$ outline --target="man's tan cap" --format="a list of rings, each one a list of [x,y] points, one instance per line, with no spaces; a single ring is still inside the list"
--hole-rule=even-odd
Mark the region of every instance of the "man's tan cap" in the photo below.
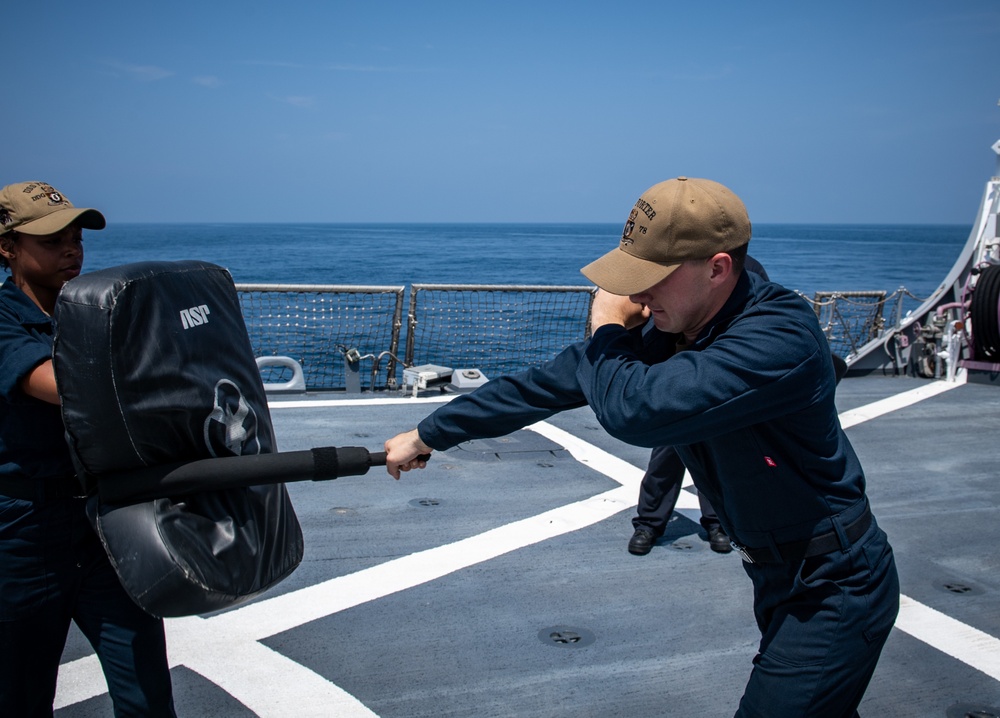
[[[644,192],[633,208],[625,225],[619,247],[582,268],[581,272],[597,286],[615,295],[631,295],[645,291],[669,276],[682,263],[689,260],[709,258],[720,252],[730,251],[749,242],[751,235],[751,224],[744,204],[734,193],[720,183],[705,179],[678,177],[655,185]]]
[[[84,229],[99,230],[106,227],[105,217],[98,210],[86,208],[77,208],[63,195],[46,182],[25,182],[6,186],[0,192],[0,235],[13,231],[31,235],[46,235],[56,233],[75,222]]]

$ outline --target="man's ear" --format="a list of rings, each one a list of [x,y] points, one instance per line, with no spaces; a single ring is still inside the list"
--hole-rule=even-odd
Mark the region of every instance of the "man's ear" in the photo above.
[[[731,256],[727,253],[722,252],[715,255],[709,260],[711,271],[711,280],[720,282],[726,280],[732,274],[733,268],[733,264]]]

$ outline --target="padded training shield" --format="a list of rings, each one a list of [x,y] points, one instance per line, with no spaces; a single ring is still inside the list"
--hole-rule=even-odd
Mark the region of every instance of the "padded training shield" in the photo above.
[[[226,269],[200,261],[136,263],[82,275],[66,284],[57,300],[54,366],[70,451],[90,499],[88,507],[108,555],[129,595],[146,611],[160,617],[200,614],[236,605],[255,596],[289,575],[303,558],[302,532],[283,484],[213,490],[209,478],[203,492],[124,505],[101,503],[95,493],[100,481],[128,481],[129,471],[183,461],[277,451],[261,378],[255,362],[233,282]]]

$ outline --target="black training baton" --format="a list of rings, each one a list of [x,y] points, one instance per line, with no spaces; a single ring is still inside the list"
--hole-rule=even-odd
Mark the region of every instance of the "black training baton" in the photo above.
[[[342,476],[365,475],[372,466],[385,466],[386,452],[372,452],[362,447],[321,447],[300,451],[210,458],[104,474],[96,477],[101,500],[112,503],[129,503],[205,491],[312,480],[319,481],[332,480]],[[425,461],[430,455],[422,455]]]

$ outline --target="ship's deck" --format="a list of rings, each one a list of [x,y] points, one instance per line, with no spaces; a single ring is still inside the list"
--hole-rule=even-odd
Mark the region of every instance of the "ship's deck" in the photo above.
[[[307,541],[304,561],[290,578],[254,602],[216,615],[166,621],[177,711],[179,716],[315,716],[413,718],[420,716],[727,716],[736,711],[759,639],[751,608],[751,587],[736,554],[716,555],[699,534],[697,498],[685,490],[667,536],[644,558],[626,553],[637,489],[649,451],[611,439],[587,409],[580,409],[514,435],[435,454],[428,468],[394,481],[381,469],[331,482],[288,484]],[[843,381],[837,391],[842,420],[867,471],[872,508],[895,549],[903,593],[901,613],[861,707],[861,715],[886,717],[1000,715],[1000,511],[999,391],[994,387],[871,376]],[[426,399],[351,400],[340,394],[274,398],[272,412],[281,450],[356,445],[379,450],[385,438],[412,427],[438,404]],[[63,658],[56,706],[60,718],[112,715],[110,701],[91,649],[74,628]]]

